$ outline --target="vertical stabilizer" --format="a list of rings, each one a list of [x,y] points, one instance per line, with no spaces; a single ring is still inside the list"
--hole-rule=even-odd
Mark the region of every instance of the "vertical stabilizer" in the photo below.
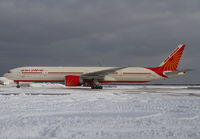
[[[173,53],[172,53],[160,64],[159,69],[163,71],[176,71],[177,68],[182,55],[185,47],[185,44],[181,45],[180,45],[176,48],[178,49],[175,49]]]
[[[185,47],[185,44],[181,45],[179,45],[174,51],[174,52],[169,55],[158,67],[147,67],[147,69],[149,69],[155,72],[159,75],[163,77],[168,78],[164,73],[166,71],[177,71],[177,68],[179,63]]]

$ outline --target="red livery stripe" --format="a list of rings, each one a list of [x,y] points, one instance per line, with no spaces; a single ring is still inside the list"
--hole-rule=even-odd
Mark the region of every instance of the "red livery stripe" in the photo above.
[[[39,83],[44,82],[66,82],[63,80],[15,80],[13,81],[17,83],[18,82],[41,82]],[[149,82],[151,81],[99,81],[99,83],[142,83]]]
[[[125,74],[153,74],[151,73],[122,73]]]
[[[83,74],[83,72],[48,72],[48,74]]]
[[[149,82],[151,81],[98,81],[101,83],[142,83]]]
[[[42,72],[22,72],[22,74],[42,74]]]
[[[64,82],[64,80],[14,80],[14,82]]]

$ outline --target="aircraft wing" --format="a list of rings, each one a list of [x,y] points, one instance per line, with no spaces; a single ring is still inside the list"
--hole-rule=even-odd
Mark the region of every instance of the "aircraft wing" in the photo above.
[[[129,66],[125,66],[123,67],[111,68],[109,69],[97,71],[88,73],[82,75],[80,76],[84,79],[93,79],[91,78],[96,79],[100,79],[104,77],[106,75],[113,73],[117,71],[128,67]]]

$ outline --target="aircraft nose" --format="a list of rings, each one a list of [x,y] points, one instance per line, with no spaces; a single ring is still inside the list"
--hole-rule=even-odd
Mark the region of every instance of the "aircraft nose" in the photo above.
[[[7,78],[8,77],[8,73],[6,73],[2,76],[5,77]]]
[[[10,79],[11,76],[10,73],[5,73],[3,76],[8,79]]]

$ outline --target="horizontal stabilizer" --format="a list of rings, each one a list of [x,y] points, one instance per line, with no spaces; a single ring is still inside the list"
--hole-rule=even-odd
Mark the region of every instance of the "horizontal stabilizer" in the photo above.
[[[172,71],[165,71],[164,74],[165,75],[169,77],[170,76],[175,76],[182,75],[189,71],[192,71],[192,69],[182,69],[184,70]]]

